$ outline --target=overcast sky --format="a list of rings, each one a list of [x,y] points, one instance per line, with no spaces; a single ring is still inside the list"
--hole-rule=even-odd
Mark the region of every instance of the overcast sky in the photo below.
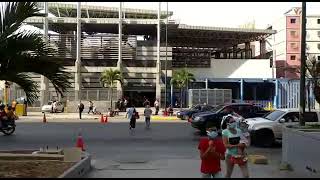
[[[266,28],[268,24],[272,24],[272,22],[279,18],[292,7],[301,7],[301,2],[169,2],[169,11],[173,11],[173,19],[180,19],[180,23],[192,25],[207,26],[230,27],[237,27],[242,24],[255,20],[256,28]],[[158,2],[124,2],[124,7],[131,8],[149,9],[158,10]],[[307,14],[315,14],[320,15],[320,2],[307,2]],[[82,4],[95,5],[114,7],[119,7],[119,2],[82,2]],[[166,11],[166,2],[162,2],[161,8]]]

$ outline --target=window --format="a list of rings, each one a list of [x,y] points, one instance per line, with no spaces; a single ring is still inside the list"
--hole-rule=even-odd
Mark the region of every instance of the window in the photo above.
[[[317,46],[320,51],[320,44],[317,45]]]
[[[290,122],[288,123],[293,122],[299,122],[299,113],[297,112],[290,112],[283,117],[285,120],[285,122]]]
[[[290,43],[290,47],[293,49],[298,49],[297,43]]]
[[[291,55],[290,58],[290,60],[296,60],[296,56],[295,55]]]
[[[292,37],[296,37],[296,31],[290,31],[290,36]]]
[[[317,24],[320,24],[320,19],[317,19]]]
[[[318,120],[317,113],[315,112],[305,112],[304,119],[305,117],[305,122],[318,122]]]
[[[297,23],[296,22],[296,19],[294,18],[292,19],[290,19],[290,23],[293,24]]]
[[[320,61],[320,56],[317,56],[317,60]]]

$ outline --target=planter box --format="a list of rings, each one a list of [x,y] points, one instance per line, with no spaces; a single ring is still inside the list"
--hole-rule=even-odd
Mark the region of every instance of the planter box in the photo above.
[[[283,126],[282,153],[282,162],[285,164],[289,164],[294,171],[303,173],[307,176],[316,177],[320,177],[320,155],[319,157],[320,149],[320,131],[317,129],[311,130],[313,129],[300,129],[290,128]]]

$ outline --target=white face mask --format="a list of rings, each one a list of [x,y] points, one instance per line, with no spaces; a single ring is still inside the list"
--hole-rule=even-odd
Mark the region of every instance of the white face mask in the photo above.
[[[233,122],[227,125],[229,126],[227,127],[232,128],[236,128],[237,124],[237,122]]]
[[[215,131],[207,131],[208,138],[211,139],[215,139],[218,135],[219,134]]]

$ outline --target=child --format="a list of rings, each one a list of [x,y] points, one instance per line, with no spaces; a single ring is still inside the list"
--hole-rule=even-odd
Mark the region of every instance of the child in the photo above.
[[[243,161],[247,161],[247,159],[246,155],[247,155],[245,151],[245,147],[248,147],[249,145],[249,141],[250,135],[248,131],[248,126],[250,126],[246,123],[242,121],[240,122],[239,123],[239,129],[241,130],[242,134],[240,136],[240,141],[239,143],[244,145],[242,147],[241,145],[238,149],[238,156],[235,157],[238,158],[243,158]]]
[[[201,162],[201,169],[202,177],[205,178],[210,178],[212,177],[217,178],[222,177],[221,174],[221,170],[220,161],[225,159],[224,158],[225,148],[222,141],[221,137],[218,136],[218,133],[216,128],[208,128],[207,131],[208,137],[204,138],[201,138],[200,141],[198,148],[200,152]]]

